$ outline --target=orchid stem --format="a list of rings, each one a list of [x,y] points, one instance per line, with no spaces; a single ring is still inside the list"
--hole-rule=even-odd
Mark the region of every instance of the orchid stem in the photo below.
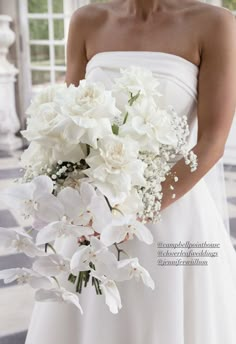
[[[53,278],[56,282],[59,288],[60,288],[60,285],[58,279],[54,276],[52,276],[52,280]]]
[[[57,253],[53,246],[49,243],[46,243],[45,246],[45,252],[47,252],[47,247],[51,248],[52,251],[56,254]]]
[[[116,247],[118,254],[118,261],[120,261],[120,254],[123,253],[129,257],[130,256],[126,253],[128,252],[126,252],[122,249],[119,248],[117,243],[114,243],[115,248]]]

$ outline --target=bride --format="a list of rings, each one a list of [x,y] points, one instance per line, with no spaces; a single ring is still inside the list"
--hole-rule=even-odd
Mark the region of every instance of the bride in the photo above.
[[[220,173],[222,155],[233,117],[236,103],[236,29],[234,16],[227,10],[193,0],[115,0],[105,4],[92,4],[81,8],[75,12],[71,20],[67,51],[67,84],[78,84],[83,77],[93,81],[101,81],[109,88],[122,67],[137,65],[149,68],[160,80],[164,102],[173,105],[178,114],[187,116],[190,129],[189,143],[198,157],[198,170],[192,174],[182,159],[174,162],[172,169],[179,176],[174,199],[168,178],[163,184],[164,196],[162,204],[162,221],[157,224],[147,224],[154,236],[154,243],[151,247],[134,241],[124,241],[125,251],[136,252],[141,259],[141,264],[147,268],[156,284],[154,291],[136,282],[124,282],[120,287],[123,306],[118,315],[111,314],[101,297],[96,295],[93,289],[86,288],[80,298],[85,314],[81,315],[73,305],[56,303],[36,303],[33,312],[25,344],[145,344],[236,344],[236,256],[227,231],[227,216],[224,209],[223,177]],[[73,244],[68,240],[58,243],[58,247],[69,255],[73,254]]]

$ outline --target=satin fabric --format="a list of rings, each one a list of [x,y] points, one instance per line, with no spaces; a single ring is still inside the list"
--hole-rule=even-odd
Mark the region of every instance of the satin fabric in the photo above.
[[[72,305],[53,303],[35,303],[27,337],[26,344],[96,344],[220,344],[236,344],[235,322],[236,318],[236,254],[232,245],[224,223],[222,208],[209,184],[206,175],[190,191],[162,212],[162,221],[154,225],[148,225],[154,236],[154,244],[150,246],[136,240],[126,242],[123,246],[130,255],[140,257],[140,262],[150,273],[156,284],[155,290],[148,289],[141,282],[127,281],[119,284],[123,307],[117,315],[111,314],[104,301],[104,297],[96,295],[92,287],[86,288],[80,298],[84,312],[84,316]],[[188,60],[172,54],[156,52],[117,51],[96,54],[87,64],[86,79],[94,81],[101,81],[109,89],[120,72],[120,68],[136,65],[150,68],[160,80],[160,90],[163,94],[162,102],[174,106],[179,115],[187,115],[190,128],[189,146],[193,147],[196,142],[197,124],[197,104],[198,98],[197,89],[199,68]],[[220,247],[212,251],[218,252],[218,257],[207,258],[208,266],[162,266],[158,264],[158,245],[178,242],[206,243],[218,243]],[[57,240],[56,247],[70,258],[77,246],[71,239]],[[72,289],[70,284],[65,279],[62,283],[67,285]],[[221,201],[223,193],[218,190]],[[178,251],[170,248],[169,252]]]

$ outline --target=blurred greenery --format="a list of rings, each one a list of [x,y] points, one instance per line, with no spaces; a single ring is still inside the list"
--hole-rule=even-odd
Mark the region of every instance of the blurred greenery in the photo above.
[[[31,13],[47,13],[48,11],[48,1],[46,0],[28,0],[28,12]],[[52,5],[53,9],[53,13],[63,13],[63,0],[53,0]]]
[[[28,12],[31,13],[44,13],[48,11],[48,9],[47,0],[28,0]]]
[[[30,39],[33,40],[48,40],[49,38],[48,23],[48,19],[29,19],[29,25]]]
[[[223,0],[222,3],[223,7],[225,7],[231,10],[236,10],[236,0]]]
[[[30,18],[29,21],[29,32],[31,40],[49,40],[49,26],[48,19],[38,19]],[[32,66],[50,66],[50,58],[49,45],[30,45],[31,62]],[[28,0],[28,12],[34,14],[43,14],[48,13],[48,0]],[[36,85],[50,82],[50,73],[45,71],[32,71],[32,81],[33,85]],[[54,19],[53,21],[54,35],[53,40],[64,40],[64,19]],[[54,62],[56,66],[65,66],[65,50],[64,46],[54,46],[55,60]],[[63,0],[52,0],[52,7],[53,13],[57,14],[59,13],[63,14],[64,11]],[[56,72],[56,80],[58,81],[64,78],[64,72]]]
[[[48,71],[32,71],[32,83],[33,85],[37,85],[47,83],[51,82],[50,81],[50,72]]]
[[[48,20],[46,19],[30,19],[29,21],[30,39],[49,39]],[[48,11],[47,0],[28,0],[28,9],[29,13],[47,13]],[[64,37],[64,20],[62,19],[57,19],[55,20],[54,21],[54,39],[63,39]],[[53,0],[53,12],[56,13],[62,13],[63,15],[63,0]]]

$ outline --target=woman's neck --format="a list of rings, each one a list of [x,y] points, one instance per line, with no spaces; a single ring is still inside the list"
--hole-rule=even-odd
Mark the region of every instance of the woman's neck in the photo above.
[[[157,11],[161,9],[163,5],[169,1],[170,0],[124,0],[125,3],[126,1],[127,6],[131,12],[138,14],[142,14],[147,15]],[[170,1],[175,1],[176,3],[176,0],[172,0]]]
[[[135,16],[139,17],[146,18],[150,16],[155,13],[160,12],[166,9],[175,8],[179,6],[180,2],[185,2],[182,0],[118,0],[123,6],[129,14]]]

